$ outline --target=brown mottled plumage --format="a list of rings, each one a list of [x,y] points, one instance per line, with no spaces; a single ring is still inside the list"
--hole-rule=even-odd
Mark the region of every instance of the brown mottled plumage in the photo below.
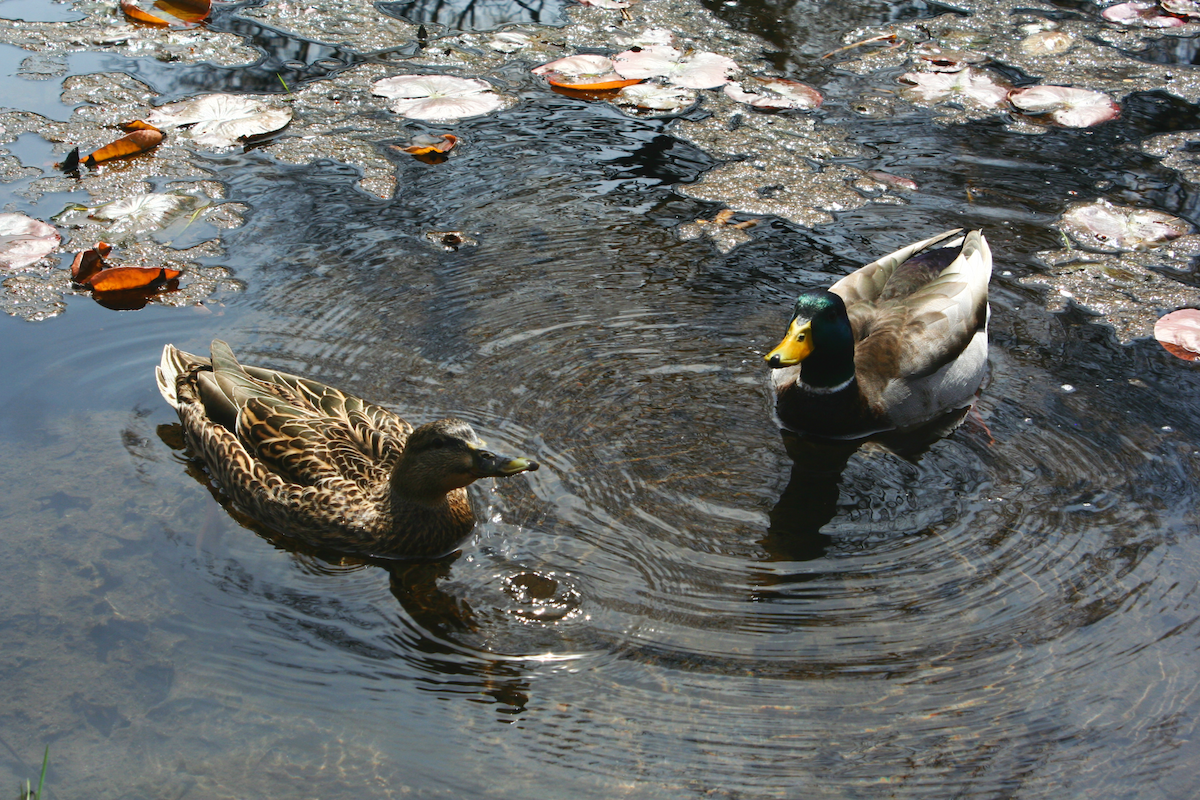
[[[916,428],[949,412],[969,407],[985,373],[987,358],[988,287],[992,265],[990,251],[981,231],[971,231],[954,243],[945,243],[962,231],[956,229],[903,248],[855,271],[824,291],[806,292],[798,297],[787,335],[766,357],[772,368],[770,379],[778,421],[784,429],[826,438],[859,438],[883,432]]]
[[[312,380],[268,369],[240,365],[226,343],[214,340],[211,360],[166,345],[156,375],[161,394],[178,412],[189,441],[223,489],[245,513],[272,528],[325,547],[355,554],[398,557],[436,557],[452,551],[472,530],[474,518],[465,487],[479,478],[505,476],[539,468],[535,461],[504,458],[489,453],[468,424],[458,419],[444,419],[415,428],[388,410]]]

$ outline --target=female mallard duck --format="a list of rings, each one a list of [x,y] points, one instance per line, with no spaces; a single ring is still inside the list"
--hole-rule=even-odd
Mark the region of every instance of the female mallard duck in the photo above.
[[[538,463],[524,458],[504,458],[487,451],[470,426],[459,419],[444,419],[414,428],[392,412],[315,381],[268,369],[240,365],[226,343],[214,340],[211,360],[166,345],[156,375],[161,394],[177,411],[190,442],[222,488],[244,512],[273,528],[343,552],[394,557],[436,557],[452,551],[472,530],[474,518],[465,487],[480,478],[507,476],[538,469]]]
[[[784,341],[767,354],[778,422],[786,429],[819,437],[848,439],[919,426],[949,411],[969,407],[983,379],[987,360],[988,287],[992,266],[990,251],[981,231],[972,231],[956,241],[936,248],[962,231],[958,228],[901,249],[853,272],[829,288],[800,294]]]

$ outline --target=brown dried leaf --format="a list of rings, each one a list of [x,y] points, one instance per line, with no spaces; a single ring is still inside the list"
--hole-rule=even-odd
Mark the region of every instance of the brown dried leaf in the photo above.
[[[157,146],[164,138],[160,130],[152,129],[137,130],[95,151],[84,162],[90,167],[104,161],[138,154],[149,150]]]
[[[131,121],[120,124],[121,129],[127,131],[147,130],[154,131],[160,131],[160,129],[143,120],[131,120]]]
[[[155,287],[179,277],[181,271],[167,268],[137,267],[115,267],[102,270],[92,277],[88,285],[97,292],[106,292]]]
[[[407,153],[415,155],[423,155],[433,153],[445,153],[456,147],[457,137],[452,134],[442,134],[437,136],[427,135],[421,135],[414,138],[409,146],[399,148]]]
[[[111,245],[100,241],[95,248],[80,252],[76,255],[71,267],[71,278],[74,283],[87,285],[95,275],[108,267],[104,260],[111,252]]]
[[[140,7],[148,4],[143,0],[120,0],[119,5],[126,16],[133,20],[157,26],[190,27],[196,25],[207,17],[211,10],[211,0],[155,0],[152,5],[153,11]]]

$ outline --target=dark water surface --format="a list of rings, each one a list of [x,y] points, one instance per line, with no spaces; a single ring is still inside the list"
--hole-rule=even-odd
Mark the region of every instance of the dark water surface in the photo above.
[[[332,162],[287,166],[260,151],[197,158],[248,211],[245,226],[224,232],[225,262],[245,287],[197,308],[111,312],[78,295],[60,317],[34,324],[1,316],[0,475],[4,490],[0,619],[0,785],[33,777],[45,745],[51,745],[50,797],[791,798],[1186,798],[1200,791],[1196,665],[1200,539],[1196,538],[1200,374],[1147,338],[1119,345],[1110,329],[1079,309],[1050,314],[1039,292],[1014,280],[1036,270],[1033,254],[1058,240],[1049,223],[1069,193],[1108,179],[1114,192],[1192,217],[1196,188],[1123,145],[1153,132],[1198,127],[1195,108],[1154,94],[1132,98],[1121,121],[1093,135],[1066,131],[1024,138],[987,122],[939,128],[922,115],[856,124],[855,136],[926,172],[924,191],[905,206],[866,206],[816,230],[766,219],[749,243],[723,256],[704,241],[680,241],[672,228],[714,210],[675,191],[717,162],[653,123],[546,92],[506,111],[457,125],[477,146],[435,166],[397,157],[397,196],[383,201],[356,188],[357,170]],[[179,426],[154,386],[153,368],[166,341],[200,352],[217,336],[248,361],[306,374],[393,407],[417,422],[452,413],[470,421],[495,450],[536,456],[541,471],[472,489],[483,521],[458,558],[431,565],[348,564],[239,524],[179,447]],[[914,460],[871,445],[852,455],[839,479],[793,463],[769,417],[762,355],[782,334],[792,296],[923,235],[960,225],[985,228],[994,253],[991,374],[975,417]],[[466,230],[478,243],[447,251],[428,240],[429,231]],[[1005,189],[966,204],[964,186]]]

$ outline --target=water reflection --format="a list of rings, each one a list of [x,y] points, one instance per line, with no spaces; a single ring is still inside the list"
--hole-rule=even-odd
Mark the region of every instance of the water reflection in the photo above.
[[[384,13],[417,24],[438,24],[455,31],[489,31],[506,24],[560,25],[566,22],[564,11],[566,4],[563,0],[401,0],[397,2],[377,2],[374,6]]]

